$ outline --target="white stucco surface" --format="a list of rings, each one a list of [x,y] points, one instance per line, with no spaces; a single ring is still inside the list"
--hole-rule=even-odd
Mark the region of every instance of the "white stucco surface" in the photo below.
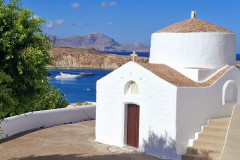
[[[211,86],[209,87],[179,87],[177,91],[177,116],[176,118],[177,122],[176,139],[177,153],[184,154],[189,144],[189,139],[195,139],[195,132],[200,132],[202,126],[207,124],[208,119],[222,118],[231,116],[232,110],[234,104],[224,104],[223,106],[222,99],[223,95],[225,95],[224,90],[224,86],[226,82],[230,80],[238,86],[237,91],[239,94],[240,90],[240,73],[238,68],[234,67],[228,71]],[[235,103],[239,103],[239,99],[237,99]]]
[[[189,140],[195,138],[195,133],[201,131],[201,127],[207,124],[208,119],[227,117],[231,115],[234,103],[223,104],[221,99],[231,92],[230,98],[232,95],[231,87],[234,85],[230,85],[230,91],[224,91],[224,85],[234,83],[237,89],[237,94],[240,90],[240,72],[237,67],[233,67],[224,74],[212,85],[208,87],[177,87],[163,80],[141,66],[133,62],[129,62],[123,66],[101,79],[97,83],[97,96],[96,119],[96,140],[103,143],[118,146],[122,146],[126,145],[126,129],[127,121],[126,116],[127,109],[126,104],[132,103],[140,106],[139,143],[139,150],[151,155],[162,158],[179,159],[179,155],[186,153],[186,150],[189,145]],[[138,87],[138,95],[131,95],[125,94],[126,84],[128,85],[131,80],[136,83]],[[236,103],[239,103],[239,99],[236,99]]]
[[[180,155],[176,155],[175,141],[176,139],[176,87],[161,79],[141,66],[133,62],[129,62],[98,81],[97,84],[97,95],[96,118],[96,141],[117,146],[122,146],[126,145],[127,132],[127,109],[126,104],[132,103],[140,106],[139,138],[139,150],[151,155],[164,158],[178,159]],[[124,90],[125,86],[129,81],[133,81],[137,84],[139,93],[138,95],[132,95],[124,94]]]
[[[65,108],[48,110],[31,112],[24,114],[11,117],[5,119],[0,125],[3,131],[3,137],[8,137],[18,133],[42,127],[48,127],[65,124],[72,123],[74,123],[87,120],[95,119],[96,110],[96,106],[94,105],[90,105],[92,106],[82,106],[71,108]]]
[[[201,32],[197,33],[153,33],[151,40],[150,58],[149,62],[158,64],[162,63],[172,67],[187,67],[210,68],[216,68],[221,67],[227,65],[235,65],[236,57],[236,37],[234,33],[218,33],[210,32],[206,33]]]
[[[181,87],[181,83],[172,82],[179,85],[175,86],[167,82],[141,66],[133,62],[129,62],[98,81],[97,86],[96,126],[96,140],[100,142],[112,145],[121,146],[126,145],[127,132],[127,104],[136,104],[140,106],[139,141],[139,145],[138,150],[157,157],[176,160],[181,158],[179,155],[185,154],[190,144],[191,139],[195,139],[195,133],[200,132],[203,125],[206,125],[209,119],[221,118],[231,116],[232,110],[234,105],[240,102],[238,97],[240,89],[240,70],[236,67],[232,67],[210,86],[204,87]],[[149,63],[158,64],[164,64],[172,68],[196,82],[202,83],[214,76],[225,67],[229,66],[235,66],[236,60],[236,36],[234,33],[212,32],[189,32],[187,33],[161,32],[152,33]],[[153,72],[164,78],[166,76],[173,77],[173,81],[176,75],[165,73],[163,69],[161,73],[153,69],[161,69],[156,65],[152,65]],[[128,88],[135,88],[132,90]]]

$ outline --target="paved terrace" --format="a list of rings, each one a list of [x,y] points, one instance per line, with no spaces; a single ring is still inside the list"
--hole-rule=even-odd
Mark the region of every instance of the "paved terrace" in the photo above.
[[[140,153],[138,153],[131,148],[120,148],[102,144],[94,141],[95,137],[95,121],[86,121],[73,124],[63,125],[54,127],[37,130],[28,131],[5,139],[0,141],[0,160],[160,160],[157,158]]]

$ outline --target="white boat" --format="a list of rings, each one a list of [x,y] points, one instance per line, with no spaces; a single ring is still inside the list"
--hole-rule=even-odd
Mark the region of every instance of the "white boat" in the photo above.
[[[58,75],[54,78],[57,79],[75,79],[80,77],[80,75],[72,74],[67,74],[60,72],[60,75]]]
[[[82,72],[78,75],[85,76],[93,76],[96,75],[90,72]]]

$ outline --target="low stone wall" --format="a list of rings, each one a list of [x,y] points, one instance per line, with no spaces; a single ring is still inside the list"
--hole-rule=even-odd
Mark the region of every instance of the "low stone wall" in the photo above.
[[[26,131],[33,129],[49,127],[59,125],[66,124],[95,119],[96,115],[96,105],[91,105],[89,106],[82,106],[71,108],[66,108],[47,110],[31,112],[7,118],[0,124],[1,128],[3,131],[3,135],[0,135],[4,138]]]

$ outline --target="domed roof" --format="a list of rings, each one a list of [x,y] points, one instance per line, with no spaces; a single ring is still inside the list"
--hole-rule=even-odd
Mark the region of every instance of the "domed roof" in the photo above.
[[[234,33],[231,31],[221,27],[196,18],[193,18],[177,23],[174,24],[164,28],[156,32],[157,33],[167,32],[170,33],[182,33],[199,32],[210,32],[227,33]]]

